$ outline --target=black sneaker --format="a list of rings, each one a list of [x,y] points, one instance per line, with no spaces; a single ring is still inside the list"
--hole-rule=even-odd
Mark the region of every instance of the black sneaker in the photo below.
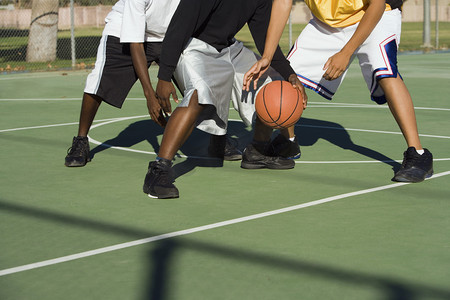
[[[146,175],[144,183],[143,188],[144,193],[148,194],[149,197],[154,198],[164,199],[171,198],[179,198],[179,192],[175,185],[173,184],[174,180],[171,167],[172,163],[169,161],[158,160],[160,161],[153,161],[149,163],[148,171]]]
[[[424,149],[424,153],[422,155],[418,154],[414,147],[409,147],[404,153],[404,157],[401,168],[395,175],[392,179],[392,181],[405,182],[420,182],[429,177],[433,176],[433,157],[431,153],[428,149]]]
[[[73,138],[72,147],[68,149],[68,153],[65,159],[65,166],[70,167],[81,167],[86,165],[86,163],[90,161],[89,153],[90,149],[88,139],[89,138],[85,137],[78,136]]]
[[[237,147],[237,143],[226,135],[219,136],[215,135],[210,135],[210,143],[208,149],[208,154],[212,157],[220,158],[226,161],[234,161],[242,159],[242,153]]]
[[[281,157],[277,157],[267,156],[262,154],[255,148],[253,144],[249,144],[245,149],[242,158],[241,167],[245,169],[259,169],[263,168],[274,169],[290,169],[294,168],[295,164],[293,160]]]
[[[296,136],[294,137],[294,141],[291,141],[282,135],[278,134],[275,139],[270,142],[266,150],[266,155],[271,156],[279,156],[290,159],[297,159],[301,157],[301,153],[299,144]]]

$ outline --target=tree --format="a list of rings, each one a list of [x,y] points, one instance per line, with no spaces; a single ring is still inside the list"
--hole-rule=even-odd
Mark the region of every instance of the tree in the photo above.
[[[32,8],[31,21],[27,52],[27,62],[47,62],[54,61],[56,58],[57,34],[58,26],[58,0],[32,0]]]

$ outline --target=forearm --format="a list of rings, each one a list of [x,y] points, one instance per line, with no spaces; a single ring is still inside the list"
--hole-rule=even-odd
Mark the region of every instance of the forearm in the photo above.
[[[154,93],[153,87],[152,87],[150,79],[148,72],[147,63],[147,59],[145,54],[144,45],[143,43],[130,43],[130,50],[134,68],[141,84],[145,94],[148,96],[147,93]]]
[[[280,12],[275,5],[275,12],[273,11],[273,7],[269,2],[266,6],[261,6],[258,12],[248,24],[256,46],[263,58],[258,61],[258,63],[262,63],[266,69],[270,64],[277,71],[287,80],[290,75],[294,73],[290,65],[278,45],[279,40],[289,14],[288,12],[284,21],[271,21],[277,19],[277,14]],[[278,38],[276,34],[268,34],[271,22],[273,26],[272,31],[279,31]],[[274,3],[277,2],[281,3],[287,0],[275,0]],[[271,40],[267,41],[269,37]],[[286,10],[290,12],[290,9]]]
[[[357,48],[364,42],[371,33],[381,18],[385,10],[385,0],[371,0],[368,7],[357,28],[355,32],[351,38],[343,48],[340,52],[346,53],[351,56]]]
[[[267,32],[266,40],[263,54],[263,58],[265,58],[271,61],[279,43],[281,37],[289,16],[292,6],[292,0],[274,0],[272,5],[270,21],[269,26]]]
[[[296,74],[294,70],[292,68],[289,62],[285,57],[280,48],[278,47],[274,54],[271,64],[271,65],[286,81],[292,74]]]

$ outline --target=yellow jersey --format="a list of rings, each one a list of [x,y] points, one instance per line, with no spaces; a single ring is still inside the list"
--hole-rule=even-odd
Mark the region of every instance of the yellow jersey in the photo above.
[[[305,0],[305,4],[309,7],[312,13],[316,18],[332,27],[346,27],[358,23],[363,16],[368,6],[369,2],[368,0]],[[392,10],[388,4],[386,6],[386,10]]]

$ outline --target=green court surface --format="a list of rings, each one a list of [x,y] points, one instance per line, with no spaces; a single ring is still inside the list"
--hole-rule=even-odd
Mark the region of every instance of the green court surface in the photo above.
[[[450,53],[399,56],[400,71],[413,96],[422,144],[434,153],[434,177],[419,184],[394,183],[390,180],[401,161],[406,145],[386,105],[378,106],[371,102],[358,67],[353,65],[335,99],[330,102],[309,91],[309,105],[295,129],[303,152],[294,170],[243,170],[238,162],[224,162],[206,157],[209,136],[196,130],[180,151],[175,161],[176,183],[181,195],[179,199],[165,200],[151,199],[141,191],[149,160],[154,160],[163,131],[149,119],[139,83],[135,86],[121,111],[102,103],[90,134],[92,161],[84,168],[66,168],[63,161],[77,127],[82,92],[88,71],[41,73],[0,74],[0,299],[346,299],[450,299]],[[241,123],[236,112],[231,108],[229,131],[243,149],[250,140],[253,133]],[[156,67],[150,69],[154,83]]]

